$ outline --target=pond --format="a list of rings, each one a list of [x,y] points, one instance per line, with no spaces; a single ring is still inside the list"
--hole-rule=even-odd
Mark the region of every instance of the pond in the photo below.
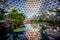
[[[5,36],[7,36],[7,40],[41,40],[39,39],[45,40],[49,40],[50,39],[55,40],[56,36],[52,35],[54,36],[50,35],[49,37],[49,33],[48,35],[49,31],[52,31],[52,28],[49,26],[48,25],[46,30],[45,26],[46,28],[46,25],[42,26],[44,25],[37,23],[39,24],[24,24],[25,27],[23,31],[19,31],[22,29],[18,30],[16,31],[18,32],[9,33]],[[18,29],[19,29],[19,28],[18,27]],[[44,28],[45,28],[45,29],[44,30]],[[51,38],[51,36],[52,36],[52,37]]]
[[[56,40],[56,38],[59,38],[60,37],[60,33],[59,33],[56,31],[56,28],[54,28],[53,26],[49,26],[49,25],[47,25],[45,22],[43,25],[42,23],[24,24],[24,25],[22,25],[20,27],[18,26],[18,27],[10,28],[10,30],[9,29],[7,29],[8,32],[5,31],[5,29],[2,30],[0,30],[1,33],[0,35],[3,37],[2,39],[7,38],[6,40],[40,40],[41,39],[41,40],[48,40],[51,39],[51,40]],[[2,35],[7,34],[6,36],[2,36]],[[2,34],[2,35],[1,34]],[[1,39],[1,38],[0,38]]]
[[[26,34],[31,31],[29,30],[31,29],[35,29],[33,28],[38,29],[38,24],[34,25],[35,24],[24,24],[25,28],[26,29],[22,28],[23,30],[21,32],[21,28],[18,28],[14,30],[13,29],[14,33],[8,33],[7,36],[8,37],[7,40],[15,40],[13,39],[18,40],[27,40]],[[36,28],[36,26],[37,26],[37,27]]]

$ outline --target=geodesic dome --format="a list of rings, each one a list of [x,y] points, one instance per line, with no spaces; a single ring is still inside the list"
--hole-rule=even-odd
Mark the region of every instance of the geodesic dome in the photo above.
[[[14,7],[15,8],[16,8],[22,12],[25,13],[26,17],[26,20],[30,20],[35,19],[33,18],[37,15],[39,15],[39,13],[46,13],[44,12],[48,9],[52,9],[58,6],[59,4],[60,3],[56,0],[5,0],[8,4],[10,6],[5,6],[1,4],[0,7],[3,8],[4,8],[8,11],[10,11],[10,8]]]

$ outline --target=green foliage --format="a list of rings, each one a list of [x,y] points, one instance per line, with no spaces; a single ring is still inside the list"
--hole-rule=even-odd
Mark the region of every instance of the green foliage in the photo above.
[[[7,12],[5,9],[1,8],[0,9],[0,20],[4,20],[4,13],[8,13]]]
[[[55,16],[53,16],[51,18],[48,19],[53,20],[49,22],[52,22],[57,24],[60,24],[60,10],[59,9],[55,9],[55,10],[49,10],[50,12],[55,12],[56,15]],[[56,10],[56,11],[55,11]]]
[[[17,26],[14,30],[13,28],[13,32],[21,32],[25,30],[24,24],[23,26],[18,27],[20,26]]]
[[[16,24],[20,23],[21,25],[25,19],[25,17],[24,13],[19,13],[17,9],[12,9],[12,10],[9,14],[9,21],[14,23]]]
[[[35,20],[39,22],[46,21],[48,21],[49,17],[49,15],[47,14],[43,14],[37,17],[36,18]]]
[[[36,18],[36,21],[41,22],[53,23],[55,23],[60,24],[60,10],[56,9],[54,10],[49,10],[50,14],[51,12],[55,12],[56,15],[55,16],[53,15],[46,14],[46,13],[41,15]],[[37,19],[38,19],[38,20],[37,21]]]

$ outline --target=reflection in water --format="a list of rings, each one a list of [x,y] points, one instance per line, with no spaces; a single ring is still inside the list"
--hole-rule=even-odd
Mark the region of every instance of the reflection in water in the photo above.
[[[25,24],[25,28],[27,31],[31,29],[39,29],[37,30],[41,29],[39,25],[40,24]]]
[[[24,34],[20,34],[18,33],[16,37],[15,34],[9,34],[9,35],[7,39],[8,40],[27,40],[26,36]]]
[[[26,36],[28,40],[40,40],[41,39],[41,35],[39,31],[39,24],[26,24],[26,28],[27,32],[26,31]]]
[[[8,38],[7,40],[14,40],[14,38],[17,40],[28,40],[26,39],[31,40],[29,39],[34,40],[39,40],[40,39],[40,35],[41,35],[39,31],[39,24],[25,24],[25,29],[26,29],[24,33],[21,34],[18,32],[19,33],[7,34]],[[34,34],[34,35],[33,36],[33,34]]]
[[[8,39],[7,40],[40,40],[41,38],[42,40],[49,40],[49,37],[51,40],[52,38],[48,36],[47,32],[41,32],[41,29],[43,29],[45,27],[40,25],[40,24],[25,24],[25,28],[26,29],[25,32],[23,32],[21,35],[20,32],[15,33],[6,35],[8,36]],[[44,30],[44,31],[46,31]],[[45,25],[46,26],[46,25]],[[42,27],[43,27],[43,28]]]
[[[25,27],[26,31],[27,31],[32,28],[33,28],[32,24],[25,24]]]
[[[41,38],[41,36],[40,31],[39,33],[37,29],[30,29],[26,34],[27,39],[30,40],[40,40]]]

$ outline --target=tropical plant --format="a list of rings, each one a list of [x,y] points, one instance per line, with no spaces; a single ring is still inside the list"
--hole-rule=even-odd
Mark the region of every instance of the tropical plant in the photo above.
[[[37,21],[41,22],[42,21],[49,23],[55,23],[59,24],[60,22],[60,10],[56,9],[54,10],[49,10],[50,14],[51,12],[55,12],[56,13],[53,13],[57,15],[53,15],[45,14],[47,13],[40,15],[42,16],[35,17],[39,19]]]
[[[37,19],[39,20],[35,19],[42,24],[41,22],[46,23],[51,26],[56,26],[54,27],[58,26],[60,30],[60,24],[59,26],[60,22],[60,10],[56,8],[52,10],[48,10],[50,13],[51,14],[51,12],[55,12],[51,15],[45,14],[47,13],[41,15],[35,18],[39,18]],[[54,14],[55,14],[55,15],[54,16]],[[44,24],[43,23],[43,25],[44,25]]]
[[[0,9],[0,20],[4,20],[4,13],[8,13],[7,12],[5,9],[1,8]]]
[[[60,22],[60,10],[58,9],[54,9],[56,10],[48,10],[51,12],[55,12],[56,15],[51,17],[53,22],[54,23],[55,23],[59,24]]]
[[[52,17],[54,17],[53,20],[54,20],[53,23],[54,25],[59,27],[59,33],[60,31],[60,10],[56,8],[54,9],[56,10],[50,10],[48,11],[55,12],[56,15]]]
[[[35,20],[39,22],[45,22],[49,20],[49,15],[47,14],[43,14],[41,15],[36,17]]]
[[[12,10],[9,14],[9,21],[12,22],[17,25],[22,24],[23,24],[24,19],[25,21],[25,17],[24,13],[19,13],[17,9],[12,9]]]

